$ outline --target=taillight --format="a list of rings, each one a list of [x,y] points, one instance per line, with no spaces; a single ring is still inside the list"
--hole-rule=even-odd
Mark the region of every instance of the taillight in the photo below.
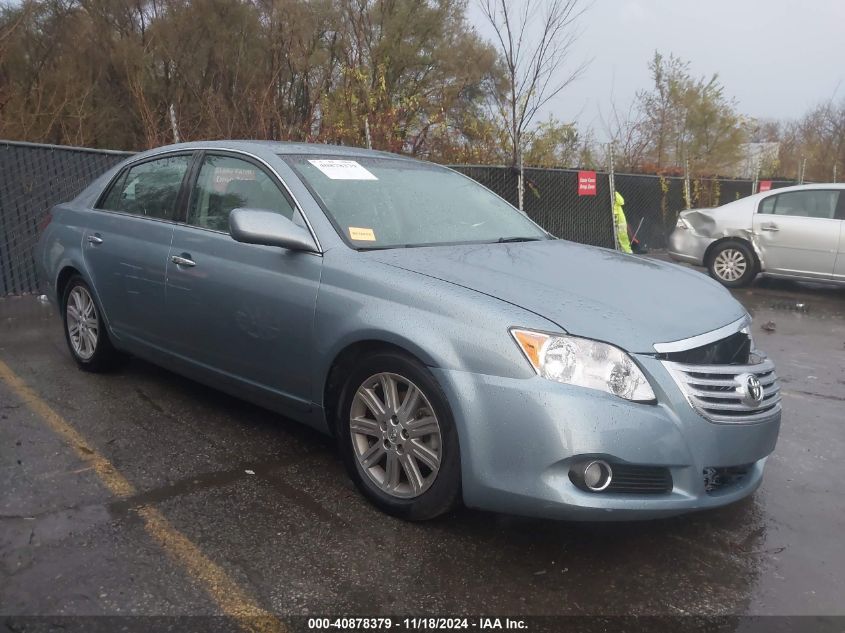
[[[52,213],[49,209],[44,215],[38,225],[39,234],[43,233],[46,228],[50,223],[52,219]]]

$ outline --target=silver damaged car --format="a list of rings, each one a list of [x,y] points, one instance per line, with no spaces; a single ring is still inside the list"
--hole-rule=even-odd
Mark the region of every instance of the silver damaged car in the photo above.
[[[739,287],[749,284],[759,273],[780,278],[839,284],[845,283],[845,184],[814,184],[784,188],[753,195],[714,209],[698,209],[681,212],[675,229],[670,238],[668,253],[674,260],[707,267],[712,277],[729,287]]]
[[[555,239],[502,199],[474,181],[447,168],[386,153],[322,145],[221,141],[174,145],[135,155],[103,175],[74,199],[53,208],[35,253],[44,291],[59,308],[70,353],[81,369],[101,372],[129,353],[266,407],[333,436],[352,479],[367,498],[384,511],[413,521],[442,515],[461,502],[474,508],[562,519],[601,520],[653,518],[721,506],[750,495],[760,483],[766,460],[775,447],[782,416],[774,365],[753,345],[749,314],[718,283],[683,267]]]

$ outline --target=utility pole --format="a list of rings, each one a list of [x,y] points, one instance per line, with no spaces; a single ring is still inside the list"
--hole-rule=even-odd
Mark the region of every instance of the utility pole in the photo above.
[[[799,184],[804,184],[806,164],[807,160],[806,157],[802,157],[800,165]]]
[[[688,157],[685,161],[684,189],[684,194],[686,209],[690,209],[691,207],[690,175],[689,162]]]

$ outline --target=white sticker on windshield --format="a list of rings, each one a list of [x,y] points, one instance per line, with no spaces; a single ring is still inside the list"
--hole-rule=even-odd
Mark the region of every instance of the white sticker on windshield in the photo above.
[[[355,161],[351,160],[320,159],[307,161],[317,168],[330,179],[341,180],[377,180],[376,176]]]

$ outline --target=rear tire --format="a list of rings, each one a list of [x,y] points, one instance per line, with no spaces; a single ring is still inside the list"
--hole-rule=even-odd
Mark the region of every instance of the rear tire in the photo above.
[[[61,304],[65,337],[73,359],[82,370],[92,372],[102,372],[114,368],[121,356],[111,343],[101,311],[90,288],[80,275],[74,275],[68,281],[64,291]]]
[[[735,240],[728,240],[717,245],[708,256],[707,266],[711,276],[725,286],[731,288],[743,287],[749,284],[757,274],[758,268],[756,257],[750,246],[743,242]]]
[[[350,476],[363,495],[384,512],[406,520],[417,521],[431,519],[449,511],[459,503],[461,490],[459,444],[452,413],[442,389],[426,367],[411,357],[393,351],[381,351],[362,357],[350,373],[340,396],[336,420],[337,440]]]

